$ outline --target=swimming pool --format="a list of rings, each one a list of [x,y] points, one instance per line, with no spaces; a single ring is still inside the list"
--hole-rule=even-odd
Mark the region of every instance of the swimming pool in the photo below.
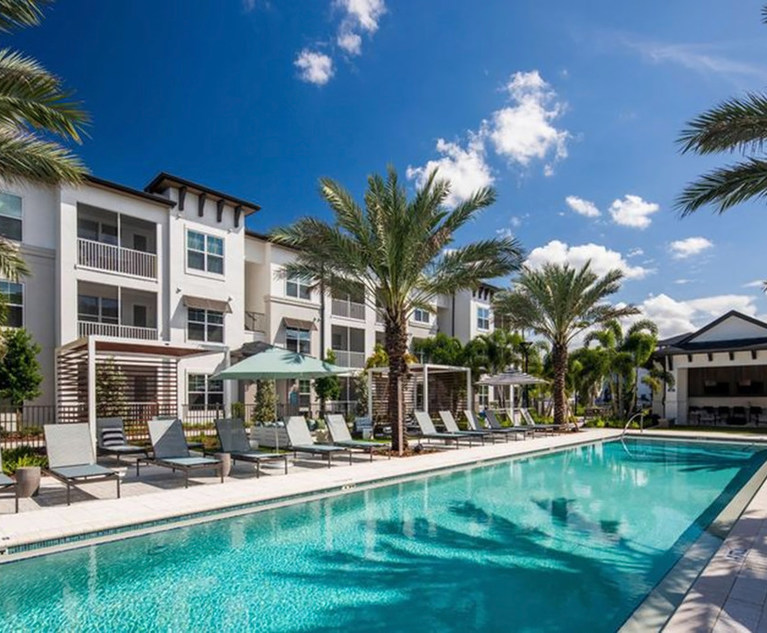
[[[507,461],[242,516],[11,563],[0,567],[0,630],[25,631],[229,630],[290,631],[615,631],[765,460],[765,450],[744,445],[629,440],[581,446],[542,456]]]

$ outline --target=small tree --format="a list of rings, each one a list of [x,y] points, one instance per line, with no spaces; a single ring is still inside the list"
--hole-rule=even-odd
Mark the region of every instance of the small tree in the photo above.
[[[334,374],[329,376],[321,377],[316,379],[314,385],[315,392],[320,400],[320,414],[324,416],[327,400],[336,400],[340,397],[341,391],[341,385],[339,377]],[[337,360],[335,352],[331,349],[326,352],[325,361],[331,364],[335,364]]]
[[[8,329],[1,335],[5,350],[5,354],[0,365],[0,398],[7,400],[16,408],[20,414],[24,401],[34,399],[41,394],[40,385],[43,379],[37,357],[41,351],[40,347],[25,329]],[[21,426],[20,418],[16,425]]]
[[[276,392],[274,380],[258,380],[256,383],[256,392],[254,408],[252,417],[254,422],[264,422],[273,421],[277,419],[276,406]]]
[[[114,357],[110,357],[103,363],[97,366],[96,375],[96,411],[98,417],[118,417],[124,415],[127,402],[126,391],[127,385],[125,375],[115,361]]]

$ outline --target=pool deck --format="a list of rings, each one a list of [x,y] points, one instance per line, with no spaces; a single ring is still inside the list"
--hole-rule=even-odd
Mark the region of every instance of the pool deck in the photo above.
[[[182,476],[164,468],[142,467],[140,477],[136,479],[134,467],[117,467],[114,461],[104,460],[102,464],[111,466],[122,473],[122,499],[115,499],[115,482],[86,484],[73,493],[73,504],[65,506],[64,485],[45,477],[38,499],[23,499],[20,514],[13,514],[13,500],[6,494],[0,498],[0,563],[20,556],[1,554],[7,548],[97,533],[200,513],[230,509],[249,504],[278,502],[286,497],[337,492],[344,488],[419,475],[432,471],[470,465],[485,461],[549,450],[616,437],[621,433],[617,430],[589,429],[578,433],[506,442],[502,439],[493,444],[440,451],[404,458],[375,457],[371,463],[367,455],[356,454],[353,465],[339,456],[330,469],[318,458],[298,459],[285,476],[281,465],[262,469],[263,475],[257,480],[253,465],[239,463],[222,485],[213,471],[190,477],[190,487],[184,490]]]

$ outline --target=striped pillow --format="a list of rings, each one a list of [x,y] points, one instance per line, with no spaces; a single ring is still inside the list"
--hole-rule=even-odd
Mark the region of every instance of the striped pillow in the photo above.
[[[102,446],[106,448],[121,446],[125,445],[125,439],[123,429],[119,428],[108,428],[102,430]]]

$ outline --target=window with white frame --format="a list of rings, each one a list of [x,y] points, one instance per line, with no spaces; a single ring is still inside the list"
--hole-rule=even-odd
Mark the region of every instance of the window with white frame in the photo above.
[[[311,285],[310,280],[295,274],[292,274],[287,277],[286,284],[286,296],[307,300],[311,300]]]
[[[189,340],[218,343],[223,343],[224,339],[224,313],[215,311],[203,309],[188,308],[188,313],[187,334]]]
[[[490,309],[486,307],[477,307],[477,329],[486,331],[490,329]]]
[[[288,327],[286,330],[286,348],[290,351],[305,354],[311,354],[311,334],[309,330],[300,329]]]
[[[309,410],[311,403],[311,381],[303,379],[298,381],[299,389],[299,408],[302,410]]]
[[[0,293],[4,297],[6,316],[4,325],[19,328],[24,326],[24,304],[23,300],[24,288],[22,284],[8,281],[0,281]]]
[[[112,245],[118,245],[118,233],[116,224],[113,224],[84,217],[78,217],[78,237],[84,239]]]
[[[214,378],[206,374],[188,374],[188,404],[190,408],[199,410],[203,409],[220,408],[224,405],[224,391],[223,380]]]
[[[413,321],[418,323],[429,324],[430,322],[430,314],[428,311],[418,308],[413,311]]]
[[[188,268],[221,275],[224,273],[224,240],[221,238],[191,230],[187,232],[187,264]]]
[[[105,297],[82,295],[78,295],[78,321],[112,324],[119,324],[119,304],[117,299]]]
[[[22,241],[22,201],[20,197],[10,194],[0,192],[0,235],[14,241]]]
[[[477,385],[477,396],[478,404],[481,409],[486,409],[489,405],[489,389],[488,385]]]

